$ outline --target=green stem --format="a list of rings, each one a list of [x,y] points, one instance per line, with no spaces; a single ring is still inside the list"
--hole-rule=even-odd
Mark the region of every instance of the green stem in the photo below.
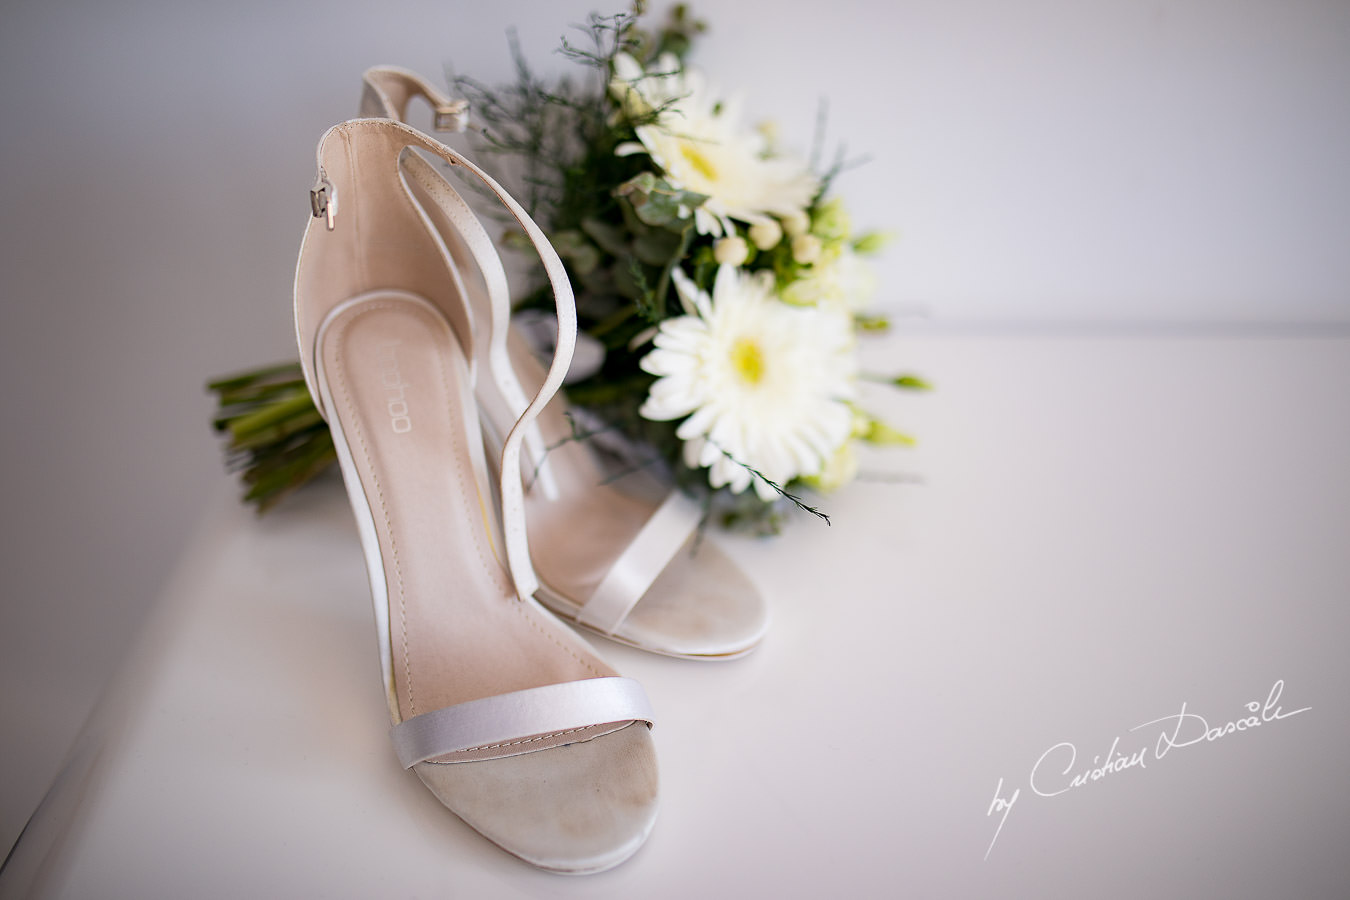
[[[330,440],[317,443],[308,454],[279,469],[266,478],[260,479],[246,492],[244,500],[258,504],[258,513],[264,512],[285,496],[298,488],[319,474],[336,460],[336,453]]]
[[[290,465],[296,460],[309,455],[315,446],[332,447],[331,434],[320,424],[301,431],[282,441],[242,453],[247,463],[241,479],[247,483],[252,484],[278,470]]]
[[[303,411],[265,428],[252,430],[242,438],[235,438],[232,442],[232,448],[243,450],[257,450],[283,441],[307,429],[320,425],[324,422],[318,411],[310,407],[308,411]]]
[[[919,376],[911,374],[893,375],[882,375],[874,373],[860,373],[859,377],[863,380],[908,390],[931,390],[931,385],[925,380]]]
[[[281,381],[274,381],[225,389],[219,392],[218,404],[222,408],[262,401],[303,388],[305,384],[304,379],[289,379]]]
[[[256,369],[224,377],[207,383],[206,387],[209,391],[216,392],[233,389],[268,379],[281,374],[288,374],[299,375],[301,371],[300,364],[296,362],[290,362]]]
[[[243,415],[230,422],[229,429],[236,445],[241,445],[244,440],[289,418],[313,409],[313,403],[307,391],[294,391],[291,396],[281,398],[257,411]]]

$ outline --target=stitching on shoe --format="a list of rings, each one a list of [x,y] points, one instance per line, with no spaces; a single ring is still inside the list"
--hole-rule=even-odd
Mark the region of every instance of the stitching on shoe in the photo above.
[[[407,620],[406,594],[395,536],[380,480],[373,463],[360,420],[350,394],[344,361],[344,338],[352,323],[370,309],[379,308],[392,308],[387,305],[379,307],[371,306],[359,310],[339,325],[334,354],[340,384],[352,424],[362,450],[368,472],[375,487],[385,521],[399,596],[400,618],[403,657],[410,716],[417,714],[410,660]]]
[[[569,655],[587,671],[596,676],[604,675],[572,648],[563,643],[556,635],[542,628],[532,610],[527,609],[525,604],[518,601],[513,604],[517,614],[523,616],[534,630],[548,639]],[[449,193],[448,185],[441,181],[416,178],[418,184],[435,200],[448,201]],[[513,584],[501,578],[500,568],[504,564],[493,555],[492,560],[498,564],[487,568],[505,594],[516,596],[516,590]],[[430,218],[429,214],[409,195],[406,180],[407,174],[400,166],[400,187],[399,196],[413,208]],[[457,221],[460,211],[457,207],[453,213],[441,206],[452,226],[463,230]],[[475,529],[474,541],[482,562],[487,565],[487,558],[484,554],[480,536]]]
[[[385,522],[398,585],[403,665],[410,718],[418,714],[412,673],[406,597],[393,525],[369,449],[359,423],[359,416],[351,399],[342,362],[343,356],[342,345],[339,341],[336,355],[344,398],[353,421],[357,423],[355,429],[366,463],[366,467],[376,488]],[[408,312],[431,322],[441,321],[420,307],[389,301],[370,301],[353,311],[338,328],[337,334],[340,339],[357,320],[373,312],[386,311]],[[494,582],[501,583],[492,566],[488,565],[478,529],[469,529],[480,562],[490,574]],[[447,371],[440,353],[435,355],[435,362],[443,389],[448,397],[451,393]],[[465,490],[464,468],[460,460],[455,459],[456,474],[461,491]]]
[[[386,301],[371,301],[356,309],[338,325],[335,359],[339,381],[345,403],[369,473],[376,490],[388,537],[399,598],[400,632],[405,684],[410,717],[417,714],[417,709],[411,663],[406,597],[397,542],[384,494],[350,391],[346,375],[342,338],[355,322],[369,313],[384,310],[408,311],[424,318],[439,321],[419,307]],[[511,607],[531,628],[570,656],[588,672],[597,677],[605,675],[555,634],[543,628],[537,616],[527,603],[516,600]],[[474,528],[469,530],[480,562],[504,594],[515,596],[515,589],[506,582],[499,562],[485,553],[480,529]],[[438,354],[436,360],[443,388],[450,394],[447,369]],[[463,464],[456,460],[456,472],[461,490],[465,489]],[[545,735],[539,741],[557,735]]]
[[[483,543],[484,531],[491,526],[485,519],[482,529],[474,528],[469,530],[481,565],[501,592],[511,594],[515,591],[505,576],[502,563]],[[401,163],[402,154],[414,147],[406,142],[394,159],[395,178],[399,188],[396,194],[408,213],[426,229],[429,223],[422,220],[431,218],[430,214],[411,194],[408,183],[408,175]],[[456,264],[446,248],[442,248],[443,239],[428,235],[445,265],[453,268]],[[447,396],[451,394],[445,366],[438,354],[437,364]],[[457,459],[457,473],[461,490],[467,496],[463,467]],[[474,495],[479,499],[480,508],[486,504],[475,476],[474,481]],[[451,325],[451,340],[459,341]],[[426,183],[417,178],[419,184],[426,188]],[[426,316],[426,311],[418,309],[419,314]],[[472,313],[466,303],[466,313]]]
[[[466,753],[487,750],[491,750],[537,742],[577,733],[602,726],[600,725],[610,723],[599,723],[594,725],[584,726],[567,730],[542,735],[535,737],[470,748],[459,752]]]

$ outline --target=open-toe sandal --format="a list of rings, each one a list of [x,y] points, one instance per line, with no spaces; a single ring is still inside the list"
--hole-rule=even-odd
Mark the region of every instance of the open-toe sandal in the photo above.
[[[409,126],[384,119],[356,119],[331,128],[318,144],[319,173],[294,285],[296,326],[307,383],[332,432],[368,568],[396,753],[444,805],[497,845],[538,867],[568,873],[596,872],[617,865],[639,848],[652,827],[657,808],[657,774],[647,699],[636,682],[618,676],[587,644],[531,597],[538,585],[530,561],[519,460],[523,435],[562,381],[573,349],[576,311],[563,266],[538,227],[493,179],[460,154]],[[473,387],[482,351],[474,337],[473,310],[436,226],[459,209],[446,210],[414,183],[418,172],[432,168],[422,154],[480,181],[509,211],[538,250],[556,296],[560,326],[556,356],[536,395],[520,407],[501,448],[500,524],[497,520]]]
[[[664,489],[664,496],[622,489],[623,481],[610,481],[587,443],[576,439],[563,397],[556,397],[525,434],[523,466],[528,534],[539,585],[535,596],[558,615],[612,639],[652,652],[693,659],[730,659],[746,654],[759,644],[768,628],[767,607],[755,585],[718,546],[697,536],[704,510],[682,492]],[[463,199],[435,167],[420,160],[409,182],[426,197],[436,197],[444,215],[433,220],[479,322],[488,323],[488,377],[479,380],[479,395],[489,432],[501,436],[526,405],[522,383],[533,389],[545,384],[545,371],[517,330],[509,326],[510,308],[506,274],[494,244]],[[464,101],[451,101],[417,75],[395,67],[378,67],[365,73],[361,113],[403,122],[410,100],[421,96],[431,105],[437,129],[462,129],[467,110]]]

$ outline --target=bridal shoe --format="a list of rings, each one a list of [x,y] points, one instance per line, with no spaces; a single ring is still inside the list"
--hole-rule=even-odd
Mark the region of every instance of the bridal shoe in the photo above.
[[[769,626],[764,598],[739,568],[712,543],[696,539],[703,512],[697,503],[676,490],[657,500],[624,490],[608,481],[590,447],[575,439],[564,401],[559,397],[543,410],[524,436],[523,472],[527,485],[524,499],[532,563],[540,581],[535,597],[562,617],[622,643],[661,654],[694,659],[731,659],[756,648]],[[478,322],[491,323],[488,345],[489,377],[479,381],[480,400],[489,432],[500,436],[525,406],[522,382],[536,389],[545,383],[545,372],[515,328],[509,328],[510,305],[505,272],[493,242],[463,199],[435,167],[418,158],[408,160],[412,189],[424,197],[436,197],[446,215],[432,218]],[[465,101],[450,101],[425,80],[401,68],[377,67],[365,72],[360,114],[402,122],[411,100],[420,96],[431,105],[438,130],[462,130],[468,110]]]
[[[636,851],[652,828],[657,808],[657,773],[647,699],[636,682],[620,677],[565,625],[531,598],[539,585],[531,565],[519,460],[525,433],[564,378],[575,338],[575,309],[563,266],[536,224],[500,186],[465,157],[411,127],[385,119],[358,119],[339,124],[323,135],[318,148],[319,175],[295,278],[295,317],[305,379],[333,434],[369,574],[396,753],[444,805],[500,847],[539,867],[566,873],[596,872],[615,866]],[[536,246],[554,290],[560,327],[556,354],[533,399],[521,401],[501,443],[500,522],[496,519],[474,386],[483,353],[465,292],[436,225],[460,213],[414,185],[416,172],[430,167],[419,153],[467,173],[501,201]],[[498,322],[476,325],[491,341]]]

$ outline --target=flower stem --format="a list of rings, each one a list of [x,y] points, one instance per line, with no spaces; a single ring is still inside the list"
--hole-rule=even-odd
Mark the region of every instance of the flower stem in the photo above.
[[[241,481],[246,485],[244,500],[255,505],[260,514],[327,469],[337,460],[332,438],[307,389],[298,362],[262,367],[210,381],[206,388],[216,394],[218,409],[211,425],[223,435],[227,467],[240,472]]]

